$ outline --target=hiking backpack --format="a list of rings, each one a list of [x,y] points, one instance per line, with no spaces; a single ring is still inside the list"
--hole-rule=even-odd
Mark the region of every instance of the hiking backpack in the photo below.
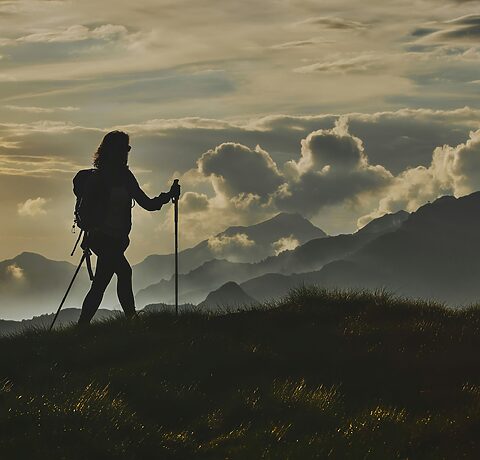
[[[97,191],[95,200],[85,200],[87,190],[92,192],[91,188],[94,187],[98,188],[99,183],[96,179],[99,172],[96,168],[80,170],[75,176],[73,180],[73,190],[76,197],[76,201],[74,211],[74,226],[77,225],[81,230],[88,231],[90,230],[100,223],[102,214],[101,209],[102,194],[100,190]]]

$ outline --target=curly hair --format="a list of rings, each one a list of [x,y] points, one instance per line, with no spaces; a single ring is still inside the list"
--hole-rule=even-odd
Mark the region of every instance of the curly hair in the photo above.
[[[125,165],[125,158],[120,154],[125,152],[125,147],[129,147],[129,135],[122,131],[115,130],[106,134],[93,157],[93,166],[100,169],[107,169],[120,167]]]

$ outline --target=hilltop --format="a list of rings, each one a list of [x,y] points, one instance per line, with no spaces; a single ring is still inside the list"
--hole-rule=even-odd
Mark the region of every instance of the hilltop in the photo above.
[[[188,311],[177,317],[168,312],[144,314],[132,323],[121,319],[103,321],[86,330],[71,327],[51,333],[36,330],[0,341],[0,450],[3,459],[159,459],[216,459],[405,458],[479,458],[480,448],[478,437],[480,393],[480,333],[480,308],[472,307],[456,311],[434,304],[390,297],[386,292],[329,292],[315,287],[292,291],[287,297],[262,306],[221,316]]]

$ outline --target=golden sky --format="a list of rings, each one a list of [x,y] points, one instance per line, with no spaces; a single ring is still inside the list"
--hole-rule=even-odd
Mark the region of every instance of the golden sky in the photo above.
[[[153,196],[168,189],[171,179],[180,176],[184,194],[180,207],[181,247],[187,247],[232,225],[248,225],[283,211],[302,213],[330,234],[350,232],[380,214],[406,208],[410,211],[442,194],[464,194],[476,190],[480,181],[480,17],[477,1],[420,0],[385,1],[241,0],[138,0],[134,2],[74,0],[0,0],[0,260],[33,250],[53,259],[67,259],[74,237],[70,232],[74,200],[70,181],[77,170],[90,166],[92,154],[107,131],[121,128],[131,135],[130,165],[146,192]],[[157,214],[134,208],[134,225],[128,257],[136,263],[149,254],[172,252],[172,210],[168,205]]]

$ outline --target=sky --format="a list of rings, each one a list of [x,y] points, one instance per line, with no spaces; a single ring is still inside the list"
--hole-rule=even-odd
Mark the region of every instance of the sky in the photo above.
[[[74,200],[71,181],[77,170],[90,167],[93,153],[107,132],[118,128],[130,134],[130,167],[150,197],[167,190],[173,178],[180,178],[183,194],[180,203],[180,249],[189,247],[233,225],[250,225],[283,212],[298,212],[331,235],[353,231],[377,216],[403,209],[411,211],[444,194],[462,196],[480,188],[480,16],[479,1],[425,0],[379,1],[323,0],[138,0],[134,2],[71,0],[0,1],[0,261],[31,250],[55,260],[67,260],[76,235],[71,234]],[[151,253],[173,252],[173,209],[168,205],[153,214],[135,206],[128,259],[135,264]]]

